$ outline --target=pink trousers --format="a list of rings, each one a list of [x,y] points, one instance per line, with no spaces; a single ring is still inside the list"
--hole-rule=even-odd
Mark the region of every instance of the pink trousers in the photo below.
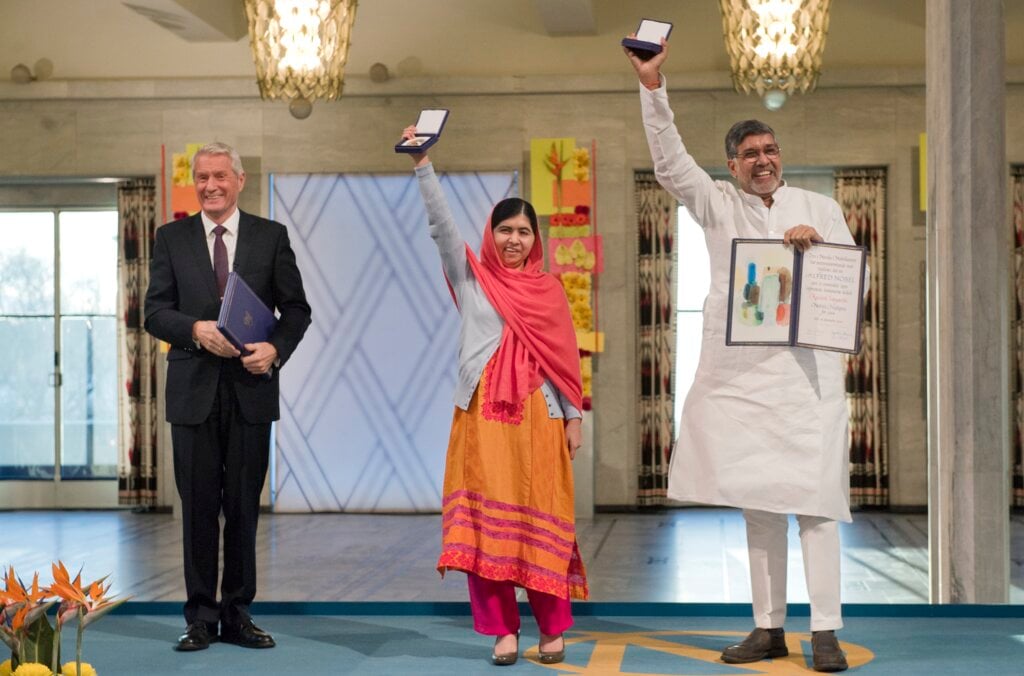
[[[498,582],[467,573],[470,600],[475,630],[484,635],[498,636],[517,633],[520,628],[520,619],[515,592],[515,585],[511,582]],[[546,635],[558,635],[573,625],[570,601],[538,591],[527,589],[528,600],[541,632]]]

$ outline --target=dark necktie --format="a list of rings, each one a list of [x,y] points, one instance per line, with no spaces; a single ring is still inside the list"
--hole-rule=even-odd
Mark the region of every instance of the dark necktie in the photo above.
[[[223,298],[225,291],[228,275],[228,260],[227,249],[223,239],[223,235],[227,230],[223,225],[217,225],[213,230],[215,237],[213,254],[214,270],[220,297]]]

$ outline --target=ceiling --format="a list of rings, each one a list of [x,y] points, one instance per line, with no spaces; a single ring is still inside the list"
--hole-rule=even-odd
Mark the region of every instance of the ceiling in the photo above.
[[[698,73],[728,71],[728,60],[721,36],[721,20],[717,0],[424,0],[362,0],[358,8],[347,72],[356,76],[367,75],[372,64],[383,63],[392,76],[495,76],[623,73],[629,69],[618,46],[619,39],[634,29],[641,16],[674,22],[668,72]],[[17,62],[32,67],[40,57],[52,60],[55,80],[209,77],[251,77],[254,73],[247,39],[215,33],[203,41],[188,41],[130,5],[168,8],[186,14],[235,16],[237,35],[241,35],[241,0],[3,0],[0,4],[0,79],[5,78]],[[824,82],[830,73],[874,68],[923,69],[925,46],[925,0],[833,0],[829,34],[824,55]],[[1005,0],[1007,64],[1024,65],[1024,41],[1008,38],[1024,34],[1024,0]],[[575,27],[591,30],[587,35],[556,34]]]

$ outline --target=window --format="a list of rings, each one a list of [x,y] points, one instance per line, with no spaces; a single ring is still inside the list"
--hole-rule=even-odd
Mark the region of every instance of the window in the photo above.
[[[117,455],[117,364],[116,353],[117,249],[117,212],[113,210],[0,211],[0,342],[14,348],[0,375],[0,479],[53,480],[58,473],[61,479],[115,478]]]
[[[692,384],[699,359],[703,324],[703,307],[710,285],[710,269],[708,253],[704,238],[704,232],[684,206],[680,205],[678,209],[677,248],[677,305],[675,397],[675,423],[678,430],[683,404]]]

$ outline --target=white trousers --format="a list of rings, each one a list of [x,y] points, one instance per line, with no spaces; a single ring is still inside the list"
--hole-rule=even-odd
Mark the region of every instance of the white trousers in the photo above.
[[[758,510],[743,510],[746,526],[755,626],[759,628],[781,628],[786,618],[787,550],[788,515]],[[806,582],[811,612],[810,631],[834,630],[842,627],[840,592],[840,547],[837,522],[823,517],[797,515]]]

